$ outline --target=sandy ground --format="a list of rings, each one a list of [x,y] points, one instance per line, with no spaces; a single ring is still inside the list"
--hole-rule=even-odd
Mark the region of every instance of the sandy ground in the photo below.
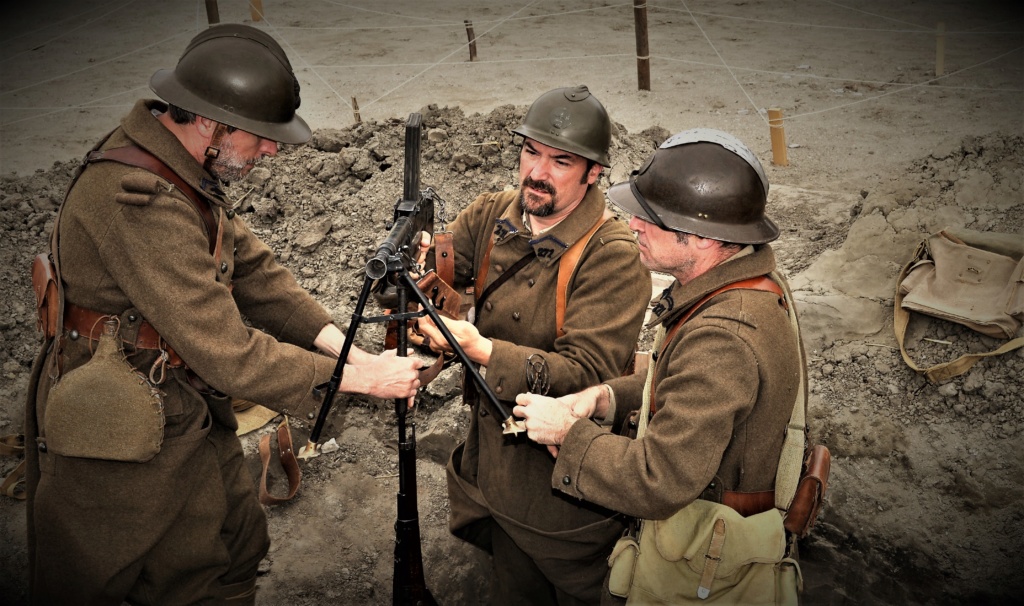
[[[241,187],[255,227],[304,282],[341,319],[355,294],[351,273],[380,235],[400,185],[399,175],[376,170],[368,158],[397,157],[405,115],[435,105],[427,123],[451,136],[447,143],[426,147],[425,177],[459,206],[478,192],[505,186],[515,163],[479,152],[482,142],[508,143],[507,129],[539,93],[558,86],[586,82],[620,125],[609,180],[620,181],[666,134],[698,125],[726,130],[746,141],[766,165],[773,190],[769,210],[784,229],[776,249],[798,295],[810,357],[812,432],[836,457],[829,505],[814,536],[802,544],[808,603],[1003,603],[1021,600],[1024,494],[1021,484],[1024,356],[1010,353],[942,386],[928,385],[901,362],[892,334],[892,293],[896,274],[922,236],[948,225],[1024,235],[1022,173],[1024,118],[1024,12],[1005,3],[901,2],[840,3],[823,1],[671,2],[648,5],[652,91],[638,91],[632,5],[589,2],[289,2],[264,0],[264,18],[255,24],[282,41],[303,84],[301,113],[319,133],[314,144],[289,151]],[[205,2],[40,2],[6,8],[0,32],[0,210],[3,221],[3,303],[12,313],[1,324],[0,434],[20,431],[27,368],[35,349],[26,261],[42,247],[69,167],[147,91],[148,78],[157,68],[172,67],[190,36],[206,25]],[[260,604],[389,603],[395,479],[394,425],[391,404],[353,400],[333,416],[327,432],[343,449],[310,465],[298,500],[269,511],[274,546],[261,578]],[[465,427],[454,378],[445,376],[432,386],[418,417],[421,525],[428,583],[444,604],[487,602],[487,559],[448,536],[442,463]],[[24,505],[0,500],[0,594],[17,604],[24,599]],[[916,354],[941,358],[950,354],[934,341],[989,348],[994,345],[952,325],[920,326],[912,336]],[[789,167],[773,166],[766,107],[784,111]],[[242,2],[219,2],[221,22],[252,22],[250,9]],[[327,216],[329,233],[311,247],[299,242]],[[473,22],[478,60],[470,62],[464,19]],[[255,434],[244,441],[255,467]],[[354,129],[353,97],[365,124]],[[935,75],[941,41],[943,76]],[[11,469],[14,460],[0,459],[0,471]]]

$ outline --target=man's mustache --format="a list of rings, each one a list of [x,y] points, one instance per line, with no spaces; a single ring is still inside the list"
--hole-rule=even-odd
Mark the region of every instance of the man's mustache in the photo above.
[[[556,193],[554,187],[547,182],[534,180],[527,176],[523,181],[523,187],[529,187],[546,193],[553,196]]]

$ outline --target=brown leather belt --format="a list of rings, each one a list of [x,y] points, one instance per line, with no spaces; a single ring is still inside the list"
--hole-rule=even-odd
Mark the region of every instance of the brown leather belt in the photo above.
[[[73,331],[84,337],[98,341],[103,331],[103,322],[108,318],[116,317],[109,314],[104,314],[69,303],[65,303],[64,328],[69,331]],[[143,319],[139,326],[134,342],[124,340],[125,344],[136,349],[156,350],[166,352],[167,356],[167,367],[176,368],[184,367],[185,363],[177,354],[162,338],[153,326]]]
[[[742,515],[746,517],[767,511],[775,507],[775,495],[774,491],[751,492],[739,492],[724,490],[722,500],[723,504],[735,510]]]

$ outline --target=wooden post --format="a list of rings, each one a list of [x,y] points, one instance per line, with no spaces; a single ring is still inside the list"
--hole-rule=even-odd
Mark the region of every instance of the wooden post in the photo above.
[[[773,158],[773,164],[780,166],[788,166],[787,151],[782,112],[780,108],[769,108],[768,112]]]
[[[358,103],[356,97],[352,96],[351,99],[352,109],[353,107],[354,120],[356,124],[361,123],[361,117],[359,108]]]
[[[206,0],[205,2],[208,19],[208,24],[211,25],[218,24],[220,21],[217,0]]]
[[[249,2],[251,17],[254,22],[258,22],[262,20],[264,13],[263,9],[262,0],[250,0]]]
[[[470,61],[475,61],[477,55],[476,42],[475,36],[472,24],[470,20],[463,20],[466,27],[469,45]]]
[[[945,22],[939,22],[937,26],[936,66],[935,71],[936,77],[944,75],[944,58],[945,36]]]
[[[649,56],[649,49],[647,19],[647,0],[634,0],[634,13],[637,59],[638,83],[638,90],[651,90]]]

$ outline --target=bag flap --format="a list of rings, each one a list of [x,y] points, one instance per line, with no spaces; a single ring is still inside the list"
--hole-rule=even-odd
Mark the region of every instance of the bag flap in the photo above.
[[[753,563],[772,563],[780,561],[784,556],[786,541],[781,511],[775,508],[746,518],[727,506],[703,500],[696,500],[666,520],[646,522],[645,526],[653,529],[656,548],[665,560],[675,562],[685,559],[693,571],[700,574],[705,565],[705,558],[711,543],[714,525],[719,518],[725,521],[725,542],[716,572],[716,577],[724,577],[735,573],[740,567]]]
[[[1024,238],[1019,234],[1013,234],[987,231],[983,232],[964,228],[952,228],[948,227],[939,232],[948,238],[951,236],[967,245],[1018,260],[1024,258]]]

